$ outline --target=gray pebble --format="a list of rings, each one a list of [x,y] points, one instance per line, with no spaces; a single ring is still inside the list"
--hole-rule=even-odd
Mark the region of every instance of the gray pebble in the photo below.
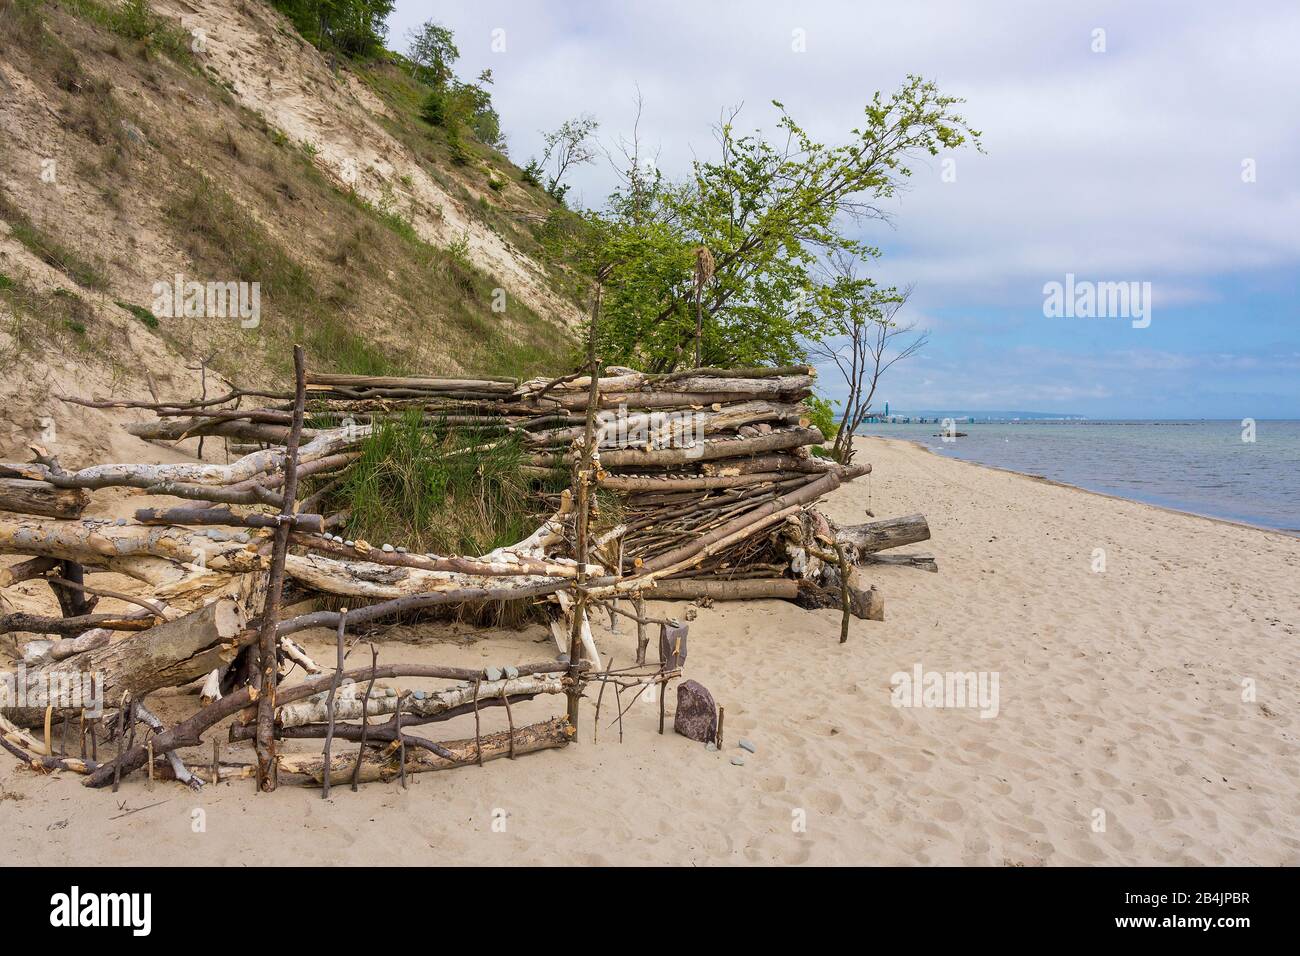
[[[398,553],[404,554],[408,553],[408,549],[403,546],[397,546],[395,550]]]
[[[353,547],[355,543],[354,541],[350,540],[345,540],[344,542],[345,546],[349,547]]]
[[[422,701],[426,699],[427,694],[423,691],[417,690],[412,693],[413,698],[418,701]]]
[[[511,679],[518,678],[519,674],[518,668],[513,665],[506,665],[504,668],[504,674],[506,678]]]
[[[739,766],[745,766],[745,757],[741,755],[731,756],[730,762],[732,765]]]
[[[240,543],[245,543],[249,542],[250,538],[248,534],[241,532],[235,536],[235,540]]]
[[[494,667],[487,667],[485,670],[485,676],[488,681],[492,682],[499,681],[502,676],[502,672],[500,668]]]
[[[707,742],[705,747],[706,751],[711,752],[716,752],[717,748],[715,743],[711,741]]]
[[[117,526],[124,526],[128,523],[125,518],[119,518],[113,523]]]
[[[558,662],[562,664],[569,664],[569,655],[566,653],[561,653],[558,658]]]
[[[740,738],[738,741],[738,747],[751,753],[756,753],[756,747],[754,743],[746,738]]]
[[[391,544],[386,543],[382,545],[381,551],[388,553],[393,553],[395,549]]]

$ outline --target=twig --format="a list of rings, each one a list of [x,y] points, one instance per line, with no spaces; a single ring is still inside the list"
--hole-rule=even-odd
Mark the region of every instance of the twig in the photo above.
[[[515,759],[515,729],[510,701],[506,689],[506,685],[504,682],[502,686],[501,697],[506,710],[510,735],[509,747],[510,745],[509,759]],[[400,715],[400,705],[398,712]]]
[[[354,767],[351,783],[352,792],[357,792],[359,785],[359,776],[366,744],[366,737],[368,726],[368,704],[376,678],[378,651],[374,644],[370,643],[372,658],[371,676],[363,698],[361,713],[362,718],[360,739],[356,762]],[[326,767],[326,773],[330,773],[330,768]]]
[[[479,705],[479,692],[481,684],[481,680],[475,680],[473,701],[474,705],[476,751],[478,766],[483,767]]]
[[[149,601],[118,592],[76,583],[55,575],[47,575],[46,580],[55,584],[93,595],[115,599],[136,605],[145,609],[160,617],[164,614],[163,608],[155,602]]]

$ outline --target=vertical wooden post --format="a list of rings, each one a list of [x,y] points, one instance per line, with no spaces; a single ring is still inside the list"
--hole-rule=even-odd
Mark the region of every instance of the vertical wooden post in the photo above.
[[[301,345],[294,345],[295,397],[292,425],[287,443],[283,467],[285,476],[280,521],[274,536],[267,594],[265,600],[259,638],[260,660],[260,677],[256,729],[257,783],[259,792],[270,792],[276,789],[276,752],[274,734],[274,721],[277,675],[277,650],[276,627],[284,580],[284,564],[295,508],[297,489],[297,460],[305,407],[305,355]]]
[[[341,680],[345,663],[345,639],[347,607],[340,608],[336,638],[336,669],[327,700],[327,730],[323,754],[323,760],[326,771],[323,778],[322,789],[322,799],[328,799],[330,791],[331,763],[332,742],[335,728],[336,696]]]
[[[112,792],[116,793],[119,787],[121,772],[121,759],[123,751],[123,739],[125,735],[125,722],[127,718],[127,710],[130,699],[129,692],[124,692],[119,707],[117,722],[117,756],[114,762]]]
[[[849,635],[851,608],[849,577],[849,563],[846,551],[845,545],[837,542],[836,546],[840,576],[842,611],[842,617],[840,643],[846,643]]]
[[[666,679],[661,678],[659,682],[659,691],[660,695],[659,704],[659,718],[658,731],[661,736],[664,733],[665,723],[666,691],[667,685]]]
[[[646,652],[649,640],[646,621],[646,603],[641,591],[637,591],[634,603],[637,619],[637,641],[636,664],[640,666],[645,664]]]
[[[575,558],[578,565],[569,646],[569,677],[567,718],[576,732],[581,694],[580,640],[583,622],[587,619],[589,602],[585,586],[589,547],[588,533],[592,498],[594,494],[595,420],[599,396],[599,363],[596,352],[604,270],[597,278],[587,345],[587,360],[589,383],[583,442],[581,456],[575,456],[574,484],[576,509],[575,522]]]
[[[479,767],[483,767],[483,761],[481,745],[481,729],[479,705],[479,699],[481,684],[481,678],[475,680],[473,702],[474,706],[475,726],[475,739],[477,763]]]
[[[405,703],[408,692],[403,692],[399,695],[396,705],[394,720],[395,733],[398,741],[399,769],[399,781],[401,787],[404,791],[407,787],[405,761],[406,763],[406,747],[401,728],[402,707]],[[513,736],[512,738],[512,758],[513,756]]]

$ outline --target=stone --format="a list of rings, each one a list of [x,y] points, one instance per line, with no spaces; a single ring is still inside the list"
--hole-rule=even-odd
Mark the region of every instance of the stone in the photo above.
[[[506,678],[512,680],[519,677],[519,673],[518,668],[513,665],[506,665],[504,668],[504,674]]]
[[[745,766],[745,757],[742,755],[737,755],[730,758],[730,764],[737,766]]]
[[[738,740],[738,746],[742,749],[751,753],[756,753],[756,747],[754,743],[748,739],[743,737]]]
[[[393,553],[395,549],[391,544],[386,543],[382,545],[381,550],[386,553]]]
[[[677,686],[677,702],[673,725],[674,732],[697,742],[708,742],[716,739],[717,723],[717,710],[714,700],[708,690],[695,680],[685,680]]]
[[[494,666],[485,668],[485,676],[487,681],[494,682],[501,680],[502,676],[502,672],[500,668]]]
[[[707,752],[717,752],[717,745],[712,741],[708,741],[705,748]]]
[[[662,624],[660,629],[659,646],[660,659],[665,669],[672,670],[683,667],[686,661],[688,629],[686,625],[675,621],[671,624]]]

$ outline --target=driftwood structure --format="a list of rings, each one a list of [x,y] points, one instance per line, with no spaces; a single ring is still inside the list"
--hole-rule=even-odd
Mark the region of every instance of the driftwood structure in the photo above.
[[[840,527],[816,510],[817,499],[871,470],[869,465],[845,468],[811,453],[824,438],[806,419],[812,368],[696,369],[664,376],[598,366],[592,353],[585,372],[552,380],[462,379],[311,374],[298,348],[294,389],[281,393],[238,392],[186,403],[69,400],[86,406],[149,408],[157,418],[128,430],[154,442],[217,435],[243,453],[227,464],[101,464],[70,471],[39,445],[28,462],[0,462],[0,553],[24,558],[0,572],[0,587],[44,578],[60,597],[61,618],[0,614],[0,631],[46,635],[25,645],[23,665],[0,686],[0,745],[36,769],[81,772],[88,786],[105,786],[142,767],[194,786],[252,772],[265,791],[284,773],[323,786],[394,778],[566,745],[573,737],[583,690],[593,680],[636,692],[679,675],[671,661],[646,662],[646,597],[674,600],[778,598],[842,610],[845,640],[850,616],[880,620],[884,602],[863,576],[877,552],[929,538],[921,515]],[[479,451],[516,441],[539,484],[562,473],[566,489],[546,495],[536,531],[514,544],[477,556],[414,553],[399,544],[346,539],[347,512],[327,513],[329,480],[350,468],[381,418],[414,412],[431,428],[473,434]],[[522,600],[545,608],[557,646],[554,660],[480,671],[429,665],[344,667],[346,633],[423,609]],[[229,738],[255,742],[257,768],[182,766],[175,753],[231,719]],[[600,659],[589,626],[596,609],[636,621],[635,664],[616,671]],[[117,752],[105,755],[85,709],[50,692],[89,672],[110,711]],[[94,490],[121,487],[176,499],[175,505],[138,508],[129,520],[85,517]],[[200,710],[167,728],[143,706],[149,693],[201,682]],[[332,670],[314,663],[291,636],[313,626],[335,630],[339,654]],[[568,698],[565,715],[515,728],[512,704],[559,693]],[[474,714],[476,737],[439,743],[410,731],[413,726]],[[302,596],[328,595],[349,608],[284,615],[286,587]],[[114,572],[140,581],[148,595],[129,597],[84,583],[96,572]],[[482,709],[504,707],[511,730],[486,736],[477,730]],[[451,682],[429,693],[375,686],[378,681],[407,677]],[[321,754],[276,754],[284,739],[320,739]],[[98,597],[126,598],[134,610],[116,615],[92,614]],[[311,675],[300,684],[279,686],[280,676],[294,665]],[[904,559],[932,569],[932,558]]]

